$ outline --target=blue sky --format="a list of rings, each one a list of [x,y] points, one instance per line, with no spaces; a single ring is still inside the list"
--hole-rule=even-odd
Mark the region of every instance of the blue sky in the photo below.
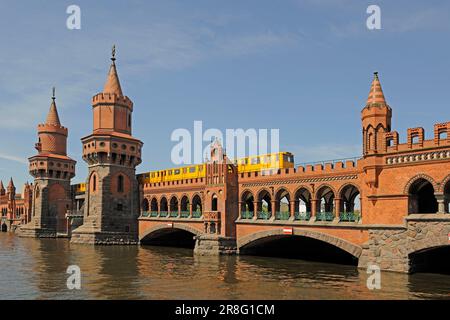
[[[102,90],[109,65],[110,48],[113,43],[117,44],[118,69],[124,93],[134,101],[134,135],[144,142],[143,163],[138,167],[139,172],[172,166],[170,155],[175,143],[170,140],[171,132],[179,127],[192,130],[194,120],[202,120],[204,128],[257,128],[279,128],[281,149],[293,152],[299,162],[358,156],[361,152],[361,135],[360,112],[367,97],[373,71],[379,71],[386,98],[393,109],[393,129],[399,131],[401,141],[405,141],[407,127],[425,127],[427,137],[432,138],[433,124],[450,120],[448,97],[450,85],[450,3],[445,0],[424,1],[300,0],[268,1],[263,0],[233,1],[149,1],[145,0],[112,1],[48,1],[0,1],[0,129],[0,177],[4,182],[13,176],[17,185],[32,179],[27,172],[27,158],[35,154],[36,125],[44,121],[50,104],[51,86],[57,87],[57,102],[62,123],[69,128],[69,155],[78,161],[76,183],[85,179],[87,167],[81,158],[81,138],[92,131],[90,97]],[[67,30],[66,25],[66,8],[73,3],[81,7],[82,30]],[[369,31],[366,27],[367,6],[374,3],[381,7],[382,29]]]

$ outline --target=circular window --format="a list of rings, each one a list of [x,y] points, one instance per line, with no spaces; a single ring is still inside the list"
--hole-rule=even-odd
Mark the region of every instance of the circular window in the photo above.
[[[58,162],[57,167],[61,167],[61,163],[59,163]]]
[[[117,148],[118,147],[117,143],[113,143],[113,148]]]
[[[55,164],[52,162],[50,162],[49,165],[52,166]]]
[[[130,147],[131,151],[135,152],[133,151],[135,151],[135,147],[133,146]]]
[[[100,147],[105,147],[105,143],[104,142],[100,142],[99,146],[100,144]]]
[[[124,150],[126,149],[126,145],[124,144],[120,147]]]

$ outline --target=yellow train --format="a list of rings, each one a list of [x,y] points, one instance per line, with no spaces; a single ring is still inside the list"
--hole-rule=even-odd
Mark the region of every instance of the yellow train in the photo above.
[[[86,183],[81,183],[73,185],[74,190],[76,194],[85,193],[86,189]]]
[[[248,157],[239,159],[234,162],[238,168],[238,173],[253,172],[259,171],[261,172],[279,169],[294,168],[294,157],[292,153],[288,152],[279,152],[268,154]],[[205,177],[206,170],[204,164],[201,164],[162,170],[148,172],[136,175],[140,184],[153,183],[190,179],[201,178]]]

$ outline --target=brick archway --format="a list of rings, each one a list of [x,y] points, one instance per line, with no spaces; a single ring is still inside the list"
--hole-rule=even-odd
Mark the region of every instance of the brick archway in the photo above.
[[[294,235],[297,236],[305,237],[321,241],[327,243],[336,247],[350,254],[356,258],[359,258],[362,252],[362,248],[343,239],[332,236],[319,232],[307,230],[294,229]],[[276,229],[274,230],[270,230],[258,232],[244,237],[240,239],[238,239],[237,244],[238,251],[253,242],[266,238],[278,236],[285,236],[283,229]]]
[[[187,225],[181,224],[176,224],[176,226],[172,227],[167,226],[167,224],[163,224],[152,227],[146,231],[143,235],[138,238],[140,242],[144,239],[152,234],[157,232],[160,231],[172,229],[176,229],[186,231],[193,234],[193,235],[198,236],[203,235],[204,233],[195,228],[192,227]]]

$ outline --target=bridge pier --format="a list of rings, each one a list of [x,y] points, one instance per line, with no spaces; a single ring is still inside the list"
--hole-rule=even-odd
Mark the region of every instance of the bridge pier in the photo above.
[[[201,255],[232,255],[237,254],[237,250],[236,239],[234,238],[217,235],[205,234],[207,235],[200,235],[195,237],[196,243],[195,242],[194,254]]]
[[[369,241],[362,246],[362,252],[360,257],[358,266],[361,268],[366,268],[370,265],[376,265],[382,270],[409,273],[414,272],[421,268],[416,259],[412,259],[414,255],[425,251],[448,246],[450,243],[449,237],[450,233],[450,216],[447,214],[414,214],[406,217],[406,226],[386,226],[369,229]]]

